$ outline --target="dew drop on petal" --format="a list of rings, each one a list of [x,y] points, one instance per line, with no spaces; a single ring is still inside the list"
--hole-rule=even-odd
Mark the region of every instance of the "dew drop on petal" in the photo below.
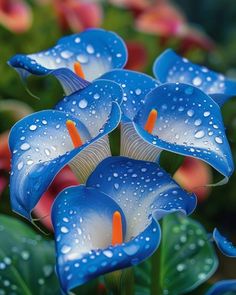
[[[83,99],[79,102],[79,107],[83,109],[87,107],[88,103],[87,100]]]
[[[195,138],[198,138],[199,139],[205,136],[205,134],[203,130],[200,130],[195,133]]]

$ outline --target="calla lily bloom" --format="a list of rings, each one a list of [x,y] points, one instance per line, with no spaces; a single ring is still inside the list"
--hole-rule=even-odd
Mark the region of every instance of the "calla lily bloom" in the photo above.
[[[229,257],[233,257],[236,258],[236,246],[235,246],[227,239],[221,234],[217,228],[215,228],[213,232],[213,238],[219,250],[225,255]]]
[[[169,82],[173,83],[178,82],[190,84],[200,89],[213,98],[220,106],[224,104],[229,98],[236,95],[236,81],[231,80],[220,74],[210,70],[205,67],[192,63],[185,58],[178,56],[172,49],[168,49],[157,58],[154,64],[153,69],[154,74],[161,83],[165,83]]]
[[[9,30],[15,33],[23,33],[29,29],[32,23],[32,14],[31,10],[26,1],[22,0],[0,0],[0,23],[4,26]]]
[[[207,295],[224,295],[235,294],[236,290],[236,280],[223,280],[218,282],[211,287],[206,294]]]
[[[161,151],[165,150],[191,157],[197,158],[206,162],[217,170],[224,176],[226,182],[233,171],[234,167],[230,148],[225,133],[225,129],[222,118],[220,108],[216,102],[209,96],[197,88],[188,84],[178,83],[168,83],[158,86],[158,82],[146,75],[130,71],[120,70],[114,70],[103,75],[103,79],[109,79],[118,83],[123,87],[124,95],[123,102],[121,106],[123,114],[121,132],[121,155],[137,159],[142,159],[150,161],[157,161]]]
[[[124,157],[109,157],[100,163],[89,177],[85,185],[70,187],[61,192],[56,199],[52,209],[52,218],[56,239],[57,263],[57,271],[63,291],[67,293],[74,288],[102,274],[138,264],[150,256],[158,247],[161,235],[158,220],[167,214],[178,211],[189,215],[196,207],[196,196],[187,193],[163,170],[156,163],[134,160]]]
[[[61,38],[54,47],[41,52],[27,55],[19,54],[12,57],[9,61],[9,65],[16,69],[24,80],[30,74],[41,76],[46,75],[54,75],[60,82],[66,94],[68,95],[89,85],[87,81],[91,81],[108,71],[115,68],[121,68],[125,65],[127,58],[127,49],[122,39],[114,33],[100,29],[90,29],[81,33]]]
[[[109,132],[116,128],[120,121],[121,115],[119,104],[122,100],[123,96],[123,92],[119,85],[113,82],[104,80],[97,80],[87,87],[66,97],[52,110],[41,111],[33,114],[23,119],[13,126],[9,139],[9,143],[12,156],[11,189],[11,202],[13,210],[30,220],[30,213],[57,174],[65,165],[70,164],[70,166],[77,176],[80,183],[84,183],[87,177],[100,161],[110,155],[110,150],[109,141],[107,136]]]
[[[100,27],[102,20],[102,8],[100,4],[93,1],[69,0],[54,0],[55,10],[58,16],[59,22],[63,30],[64,29],[70,29],[75,32],[78,32],[89,28],[96,27]]]

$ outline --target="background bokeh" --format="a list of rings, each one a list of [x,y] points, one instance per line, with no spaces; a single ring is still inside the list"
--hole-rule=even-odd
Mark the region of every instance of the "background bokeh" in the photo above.
[[[152,64],[155,58],[163,51],[169,47],[192,60],[236,79],[236,9],[235,0],[171,0],[120,0],[100,1],[58,0],[5,0],[0,2],[0,167],[0,192],[1,196],[0,211],[14,216],[10,209],[8,184],[9,178],[9,155],[7,145],[7,132],[15,122],[27,113],[52,107],[63,95],[62,89],[53,77],[41,78],[30,77],[27,84],[28,90],[24,86],[16,72],[7,65],[7,60],[16,53],[29,53],[36,52],[54,45],[58,38],[66,34],[80,31],[89,27],[97,26],[114,31],[123,37],[127,44],[130,55],[127,67],[134,70],[139,70],[152,75]],[[225,186],[208,188],[199,194],[199,205],[194,217],[202,222],[209,232],[216,226],[223,230],[236,243],[236,173]],[[232,99],[223,106],[223,115],[227,132],[235,162],[236,160],[236,100]],[[187,184],[192,181],[207,181],[215,183],[219,180],[220,175],[214,174],[212,180],[210,168],[199,166],[199,163],[192,163],[193,170],[186,166],[187,172],[183,168],[178,180],[184,184],[184,178]],[[224,278],[235,278],[236,272],[236,263],[228,258],[224,258],[219,254],[221,263],[218,271],[213,280]],[[51,195],[55,194],[61,186],[63,179]],[[29,91],[39,98],[32,97]],[[191,187],[197,186],[195,182]]]

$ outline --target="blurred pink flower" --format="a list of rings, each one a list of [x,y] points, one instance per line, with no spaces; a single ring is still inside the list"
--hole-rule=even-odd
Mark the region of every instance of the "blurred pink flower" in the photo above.
[[[109,0],[109,2],[117,6],[123,7],[134,10],[140,10],[140,11],[145,9],[149,7],[153,4],[157,2],[162,2],[163,0],[162,1],[158,0]]]
[[[136,17],[136,29],[143,32],[157,35],[163,38],[167,38],[176,37],[181,39],[183,43],[181,50],[188,49],[192,47],[200,47],[206,50],[210,50],[213,49],[214,45],[213,41],[206,35],[201,31],[195,28],[188,24],[186,18],[179,9],[172,4],[167,1],[161,1],[154,5],[149,7]]]
[[[8,132],[6,132],[0,135],[1,150],[0,148],[0,196],[6,187],[8,183],[8,177],[7,177],[10,170],[10,151],[8,145]]]
[[[15,33],[23,33],[29,29],[32,23],[32,15],[31,10],[27,3],[23,0],[0,0],[0,23],[9,30]]]
[[[93,27],[100,27],[102,20],[102,8],[98,3],[90,1],[72,0],[54,0],[54,4],[56,12],[58,16],[60,25],[61,25],[62,29],[67,30],[65,29],[70,29],[75,32],[81,31],[88,28]]]
[[[52,228],[51,215],[51,208],[55,198],[64,188],[74,185],[78,185],[79,184],[77,179],[68,166],[64,167],[55,178],[51,184],[47,191],[40,200],[34,210],[34,214],[39,218],[42,224],[48,229],[52,231],[53,227]]]
[[[205,185],[212,183],[212,175],[211,168],[204,162],[194,158],[188,157],[186,157],[182,165],[177,171],[174,176],[174,179],[184,188],[188,191],[193,192],[197,195],[198,199],[200,202],[205,200],[209,194],[211,190],[212,189],[208,186]]]
[[[130,70],[139,71],[143,71],[147,64],[148,58],[148,54],[144,44],[138,41],[127,41],[126,43],[128,51],[128,60],[126,65],[125,68]]]

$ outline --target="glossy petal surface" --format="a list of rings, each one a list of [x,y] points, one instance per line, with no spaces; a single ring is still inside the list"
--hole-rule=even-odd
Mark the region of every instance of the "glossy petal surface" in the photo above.
[[[89,131],[92,136],[98,134],[99,130],[105,123],[111,111],[112,106],[112,102],[115,101],[119,104],[122,102],[123,96],[123,92],[121,88],[118,84],[111,81],[101,80],[97,80],[92,83],[87,87],[66,97],[57,104],[56,109],[70,114],[78,118],[86,127]]]
[[[114,33],[100,29],[90,29],[78,34],[76,34],[61,38],[55,46],[49,49],[35,54],[23,55],[19,54],[14,56],[9,60],[9,64],[17,70],[18,70],[21,76],[24,77],[30,74],[39,75],[53,74],[59,79],[67,93],[70,87],[70,81],[71,79],[73,84],[78,84],[78,88],[82,82],[73,72],[75,62],[79,62],[82,68],[86,80],[91,81],[108,71],[114,68],[121,68],[125,65],[127,57],[126,48],[121,38]]]
[[[223,75],[210,70],[205,67],[192,63],[185,58],[180,57],[173,51],[169,49],[157,58],[154,64],[153,69],[154,74],[158,79],[161,83],[172,82],[172,83],[176,82],[187,83],[199,88],[209,95],[221,106],[225,101],[231,97],[236,95],[236,82],[228,79]]]
[[[194,195],[190,195],[180,188],[176,182],[172,180],[170,176],[155,163],[134,160],[124,157],[111,157],[106,159],[98,165],[96,169],[87,180],[87,186],[97,188],[114,199],[122,209],[126,217],[127,229],[127,239],[132,238],[145,229],[150,222],[152,216],[157,220],[161,218],[166,214],[176,211],[180,211],[186,214],[190,214],[194,210],[196,203],[196,199]]]
[[[12,129],[9,142],[12,155],[11,195],[12,209],[30,220],[30,213],[55,176],[66,164],[71,163],[72,167],[78,170],[78,173],[83,173],[82,182],[87,176],[102,159],[108,156],[110,152],[109,145],[106,135],[117,126],[120,120],[120,108],[114,101],[110,116],[100,132],[96,136],[92,138],[85,126],[76,118],[71,115],[58,111],[42,111],[29,116],[18,122]],[[75,122],[83,143],[83,145],[77,148],[73,147],[71,139],[66,128],[66,121],[70,119]]]
[[[136,237],[120,245],[111,246],[112,220],[114,211],[118,211],[122,214],[124,236],[126,236],[126,230],[127,222],[126,217],[119,206],[114,200],[97,189],[80,186],[76,186],[63,191],[57,198],[53,206],[52,213],[52,217],[56,238],[57,262],[57,270],[64,293],[102,274],[134,265],[149,257],[158,246],[160,239],[160,230],[158,225],[154,219],[145,230]]]
[[[213,232],[213,238],[216,243],[217,246],[220,251],[225,255],[231,257],[236,257],[236,247],[219,232],[218,229],[215,228]]]
[[[101,78],[111,80],[117,83],[123,88],[124,94],[123,102],[121,106],[123,113],[125,117],[124,120],[127,119],[132,120],[140,109],[142,107],[146,94],[158,86],[158,82],[151,77],[145,74],[129,70],[114,70],[104,74]]]
[[[134,120],[134,126],[138,134],[147,142],[152,144],[158,148],[201,159],[209,164],[217,170],[227,178],[232,174],[234,168],[230,148],[227,140],[219,106],[208,96],[199,89],[188,84],[176,83],[170,83],[159,86],[149,93],[146,97],[144,106],[137,115]],[[152,134],[145,131],[144,128],[150,111],[154,109],[158,112],[158,116]]]
[[[231,295],[235,294],[236,290],[236,280],[222,280],[224,281],[220,281],[213,285],[206,294],[207,295]]]

